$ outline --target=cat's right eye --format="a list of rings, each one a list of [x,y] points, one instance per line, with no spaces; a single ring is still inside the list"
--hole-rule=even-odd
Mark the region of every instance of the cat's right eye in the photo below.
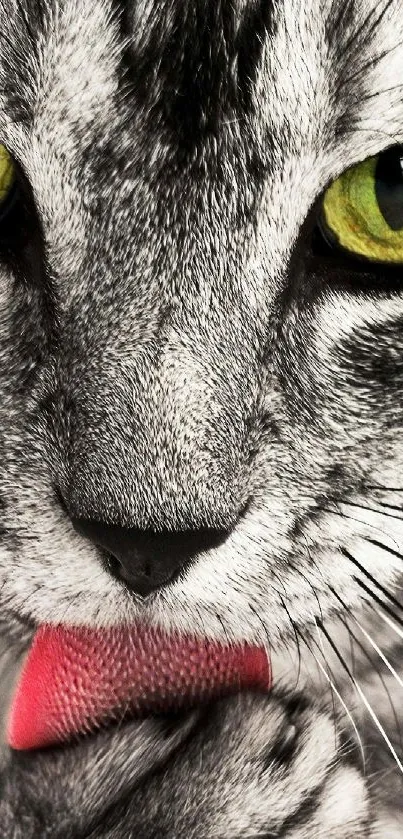
[[[348,169],[327,189],[323,199],[319,228],[326,242],[333,248],[343,251],[348,255],[369,262],[387,265],[401,265],[403,261],[403,146],[397,145]]]
[[[10,154],[4,145],[0,144],[0,219],[6,214],[14,191],[16,178],[16,167]]]

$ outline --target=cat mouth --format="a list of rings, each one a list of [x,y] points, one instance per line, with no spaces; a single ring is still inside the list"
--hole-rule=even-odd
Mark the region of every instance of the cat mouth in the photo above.
[[[37,629],[16,687],[8,719],[7,738],[9,746],[16,750],[30,750],[65,743],[79,736],[90,734],[105,726],[131,718],[189,709],[211,700],[247,689],[268,692],[272,684],[271,664],[264,649],[246,644],[226,645],[200,637],[179,634],[169,635],[157,628],[139,624],[99,629],[86,627],[44,624]]]

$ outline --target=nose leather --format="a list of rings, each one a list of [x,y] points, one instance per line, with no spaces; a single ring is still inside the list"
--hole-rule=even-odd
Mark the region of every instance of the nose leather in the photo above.
[[[202,552],[217,546],[227,538],[228,532],[224,530],[205,529],[184,531],[164,531],[156,532],[152,530],[129,529],[97,521],[82,519],[73,519],[72,523],[76,531],[108,553],[108,569],[115,576],[126,583],[129,588],[144,597],[168,585]]]

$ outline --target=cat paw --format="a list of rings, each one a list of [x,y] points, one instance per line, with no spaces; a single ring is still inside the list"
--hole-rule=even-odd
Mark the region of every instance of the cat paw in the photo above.
[[[338,734],[332,713],[306,700],[276,696],[243,695],[218,703],[207,711],[199,724],[199,730],[183,754],[179,754],[159,786],[160,818],[169,800],[168,784],[171,790],[169,823],[166,832],[166,837],[191,837],[195,839],[248,839],[252,837],[281,837],[287,839],[368,839],[370,834],[368,793],[359,762],[354,764],[351,746],[347,746],[342,732]],[[179,806],[172,808],[172,788]],[[150,789],[148,793],[151,797],[156,794]]]

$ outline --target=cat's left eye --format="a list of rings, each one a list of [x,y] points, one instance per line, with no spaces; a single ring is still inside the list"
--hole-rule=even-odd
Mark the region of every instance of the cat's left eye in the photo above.
[[[396,146],[349,169],[330,186],[324,195],[319,226],[328,243],[340,248],[349,254],[378,263],[398,264],[403,262],[403,146]]]

